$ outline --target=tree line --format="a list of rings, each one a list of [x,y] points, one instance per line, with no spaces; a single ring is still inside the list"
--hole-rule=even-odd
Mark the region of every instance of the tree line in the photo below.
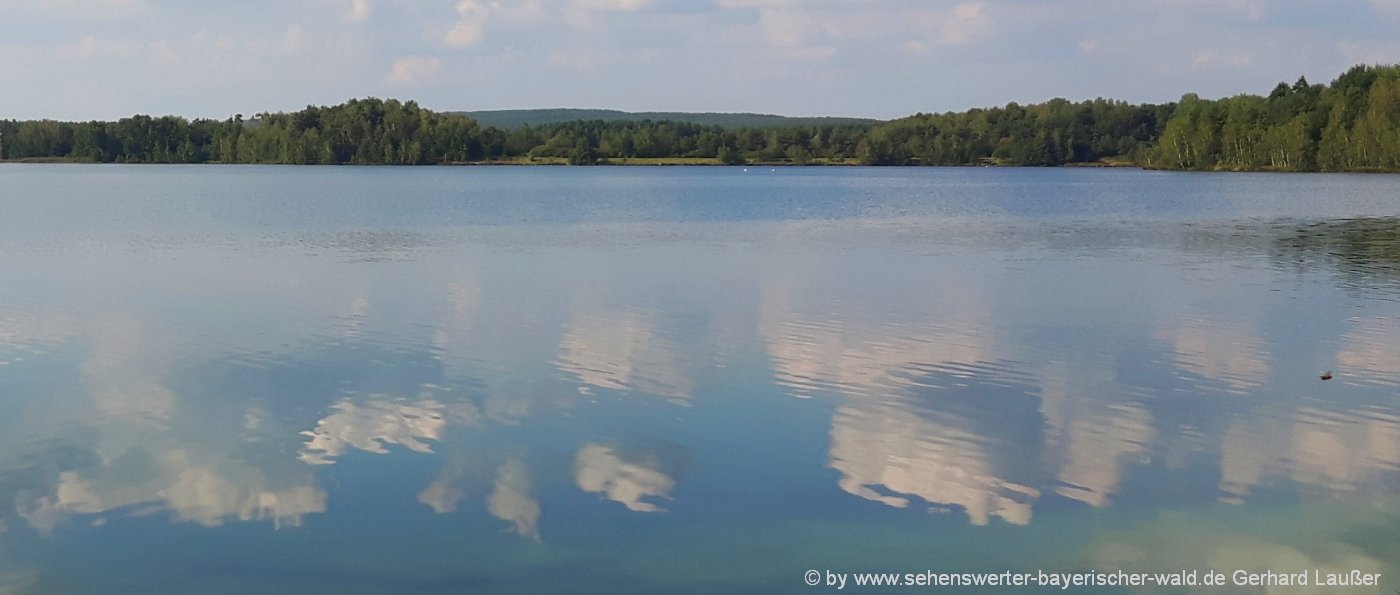
[[[1302,77],[1293,84],[1279,83],[1267,97],[1244,95],[1218,100],[1204,100],[1193,94],[1186,95],[1177,104],[1146,164],[1168,169],[1315,171],[1400,171],[1400,67],[1355,66],[1328,85],[1310,84]]]
[[[417,164],[541,161],[586,164],[626,162],[635,159],[687,159],[691,162],[900,165],[1047,165],[1119,163],[1166,169],[1316,171],[1400,170],[1400,66],[1355,66],[1328,85],[1280,83],[1268,96],[1243,95],[1211,101],[1189,93],[1174,103],[1137,105],[1103,99],[1078,102],[1056,99],[1042,103],[913,116],[881,123],[728,128],[677,121],[577,121],[504,129],[482,125],[462,115],[432,112],[411,101],[356,99],[340,105],[217,120],[138,115],[113,122],[0,121],[0,159],[52,159],[112,163]]]

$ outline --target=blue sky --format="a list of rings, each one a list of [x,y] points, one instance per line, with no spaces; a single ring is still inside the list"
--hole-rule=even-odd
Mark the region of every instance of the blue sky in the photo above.
[[[1188,91],[1212,97],[1248,92],[1265,94],[1274,83],[1306,75],[1315,82],[1328,82],[1352,63],[1400,63],[1400,0],[261,0],[0,0],[0,118],[110,119],[136,113],[213,117],[285,110],[367,96],[411,98],[432,109],[493,109],[539,107],[591,107],[633,110],[748,111],[800,115],[891,117],[1057,97],[1169,101]]]

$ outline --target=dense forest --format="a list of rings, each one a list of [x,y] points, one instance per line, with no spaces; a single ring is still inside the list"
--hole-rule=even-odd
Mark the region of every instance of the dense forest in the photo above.
[[[1191,94],[1180,99],[1145,163],[1151,166],[1176,169],[1271,170],[1292,171],[1352,171],[1400,169],[1400,67],[1375,67],[1357,66],[1328,85],[1312,85],[1302,78],[1292,85],[1281,83],[1266,97],[1244,95],[1218,100],[1204,100]]]
[[[0,121],[0,158],[11,160],[56,160],[132,163],[421,164],[458,163],[740,163],[914,165],[999,165],[1132,164],[1163,169],[1317,171],[1400,170],[1400,66],[1356,66],[1328,85],[1280,83],[1268,96],[1245,95],[1210,101],[1189,93],[1176,103],[1135,105],[1103,99],[1079,102],[1056,99],[1043,103],[914,116],[880,123],[790,125],[734,128],[670,120],[584,120],[505,129],[485,125],[463,115],[431,112],[410,101],[355,99],[341,105],[218,120],[138,115],[113,122]]]
[[[685,112],[628,112],[615,110],[556,108],[552,109],[526,109],[453,112],[448,113],[466,116],[485,126],[491,126],[509,130],[527,126],[535,127],[565,122],[598,120],[609,121],[673,121],[728,128],[766,128],[810,126],[873,125],[879,120],[856,118],[826,117],[795,117],[766,114],[747,113]]]

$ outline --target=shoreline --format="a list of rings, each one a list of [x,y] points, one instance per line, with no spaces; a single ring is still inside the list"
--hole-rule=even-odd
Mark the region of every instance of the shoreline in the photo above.
[[[231,166],[268,165],[298,167],[487,167],[491,166],[510,167],[747,167],[791,168],[816,167],[926,168],[1075,169],[1137,169],[1143,171],[1187,173],[1262,173],[1285,174],[1400,174],[1400,169],[1364,168],[1341,170],[1294,170],[1270,168],[1260,169],[1215,168],[1209,169],[1188,169],[1166,168],[1123,161],[1075,162],[1056,165],[1027,165],[1000,163],[952,164],[863,165],[851,159],[839,161],[821,160],[801,164],[783,161],[758,161],[741,164],[722,164],[714,158],[625,158],[617,160],[603,160],[588,164],[570,164],[566,158],[519,158],[485,161],[449,161],[421,164],[341,164],[239,163],[208,161],[192,163],[178,162],[105,162],[57,157],[0,159],[0,165],[53,165],[58,164],[81,165],[210,165]]]

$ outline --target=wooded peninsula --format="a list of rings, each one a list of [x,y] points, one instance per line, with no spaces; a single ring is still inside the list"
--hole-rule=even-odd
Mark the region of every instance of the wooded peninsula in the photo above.
[[[485,126],[463,115],[429,111],[410,101],[358,99],[339,105],[221,120],[139,115],[112,122],[0,121],[0,157],[6,160],[120,163],[379,164],[407,165],[496,163],[649,164],[1006,165],[1010,166],[1127,165],[1164,169],[1251,171],[1400,171],[1400,66],[1355,66],[1329,84],[1281,83],[1266,96],[1244,95],[1210,101],[1189,93],[1174,103],[1136,105],[1105,99],[1075,102],[1057,98],[1043,103],[914,116],[884,122],[726,127],[674,120],[582,120],[502,128]]]

